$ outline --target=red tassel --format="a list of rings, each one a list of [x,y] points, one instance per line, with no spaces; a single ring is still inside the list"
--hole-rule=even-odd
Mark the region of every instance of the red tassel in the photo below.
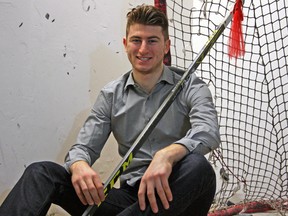
[[[236,59],[240,56],[243,56],[245,52],[245,47],[243,38],[242,27],[241,23],[243,20],[243,13],[242,8],[243,10],[242,0],[236,0],[236,2],[233,11],[233,16],[232,23],[229,40],[229,47],[228,54],[230,58],[233,57],[237,58]]]

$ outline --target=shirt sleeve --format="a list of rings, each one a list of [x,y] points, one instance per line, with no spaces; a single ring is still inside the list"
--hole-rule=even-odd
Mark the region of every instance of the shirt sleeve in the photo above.
[[[220,137],[218,121],[217,114],[213,101],[211,93],[207,85],[203,81],[196,77],[196,75],[192,74],[191,78],[187,81],[183,89],[182,99],[186,104],[189,110],[189,115],[191,127],[183,138],[175,142],[176,143],[184,145],[190,152],[203,154],[203,155],[215,149],[219,146],[220,142]]]
[[[70,167],[74,162],[82,160],[87,162],[91,166],[100,156],[100,154],[111,132],[111,119],[110,117],[111,103],[109,98],[102,90],[99,94],[90,114],[81,129],[78,135],[76,143],[70,149],[65,158],[64,168],[69,172]]]

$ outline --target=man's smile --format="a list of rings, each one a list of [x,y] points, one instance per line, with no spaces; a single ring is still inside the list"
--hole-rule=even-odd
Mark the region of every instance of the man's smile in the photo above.
[[[149,60],[153,58],[151,57],[142,57],[136,56],[137,60],[138,58],[139,60],[144,62]]]

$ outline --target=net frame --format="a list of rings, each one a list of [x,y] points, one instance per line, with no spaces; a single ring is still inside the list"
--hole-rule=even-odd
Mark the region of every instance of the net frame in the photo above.
[[[212,210],[227,208],[228,203],[247,203],[257,201],[268,204],[283,215],[287,213],[288,169],[288,89],[288,62],[287,58],[288,52],[288,6],[285,0],[274,1],[270,0],[261,1],[246,1],[243,6],[244,19],[242,23],[245,43],[245,56],[236,60],[229,59],[227,52],[228,50],[229,30],[224,31],[214,46],[198,68],[197,75],[207,83],[213,95],[216,108],[218,112],[221,137],[221,147],[212,153],[209,158],[216,170],[218,183],[217,191]],[[205,41],[221,20],[229,11],[234,1],[214,0],[191,1],[183,0],[155,0],[155,5],[161,8],[165,7],[170,22],[171,56],[171,65],[186,69],[197,54],[202,45],[193,41]]]

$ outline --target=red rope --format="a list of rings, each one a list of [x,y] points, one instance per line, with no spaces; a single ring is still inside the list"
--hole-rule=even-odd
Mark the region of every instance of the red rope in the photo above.
[[[243,20],[243,9],[242,0],[236,0],[236,2],[233,11],[233,16],[232,23],[229,40],[229,47],[228,54],[230,58],[233,57],[237,58],[236,59],[240,56],[243,56],[245,52],[245,46],[243,38],[242,27],[241,23]]]
[[[210,212],[207,216],[230,216],[235,215],[241,213],[250,213],[265,212],[270,210],[274,210],[269,204],[256,201],[255,201],[244,204],[238,204],[230,206],[225,209],[218,210]]]

